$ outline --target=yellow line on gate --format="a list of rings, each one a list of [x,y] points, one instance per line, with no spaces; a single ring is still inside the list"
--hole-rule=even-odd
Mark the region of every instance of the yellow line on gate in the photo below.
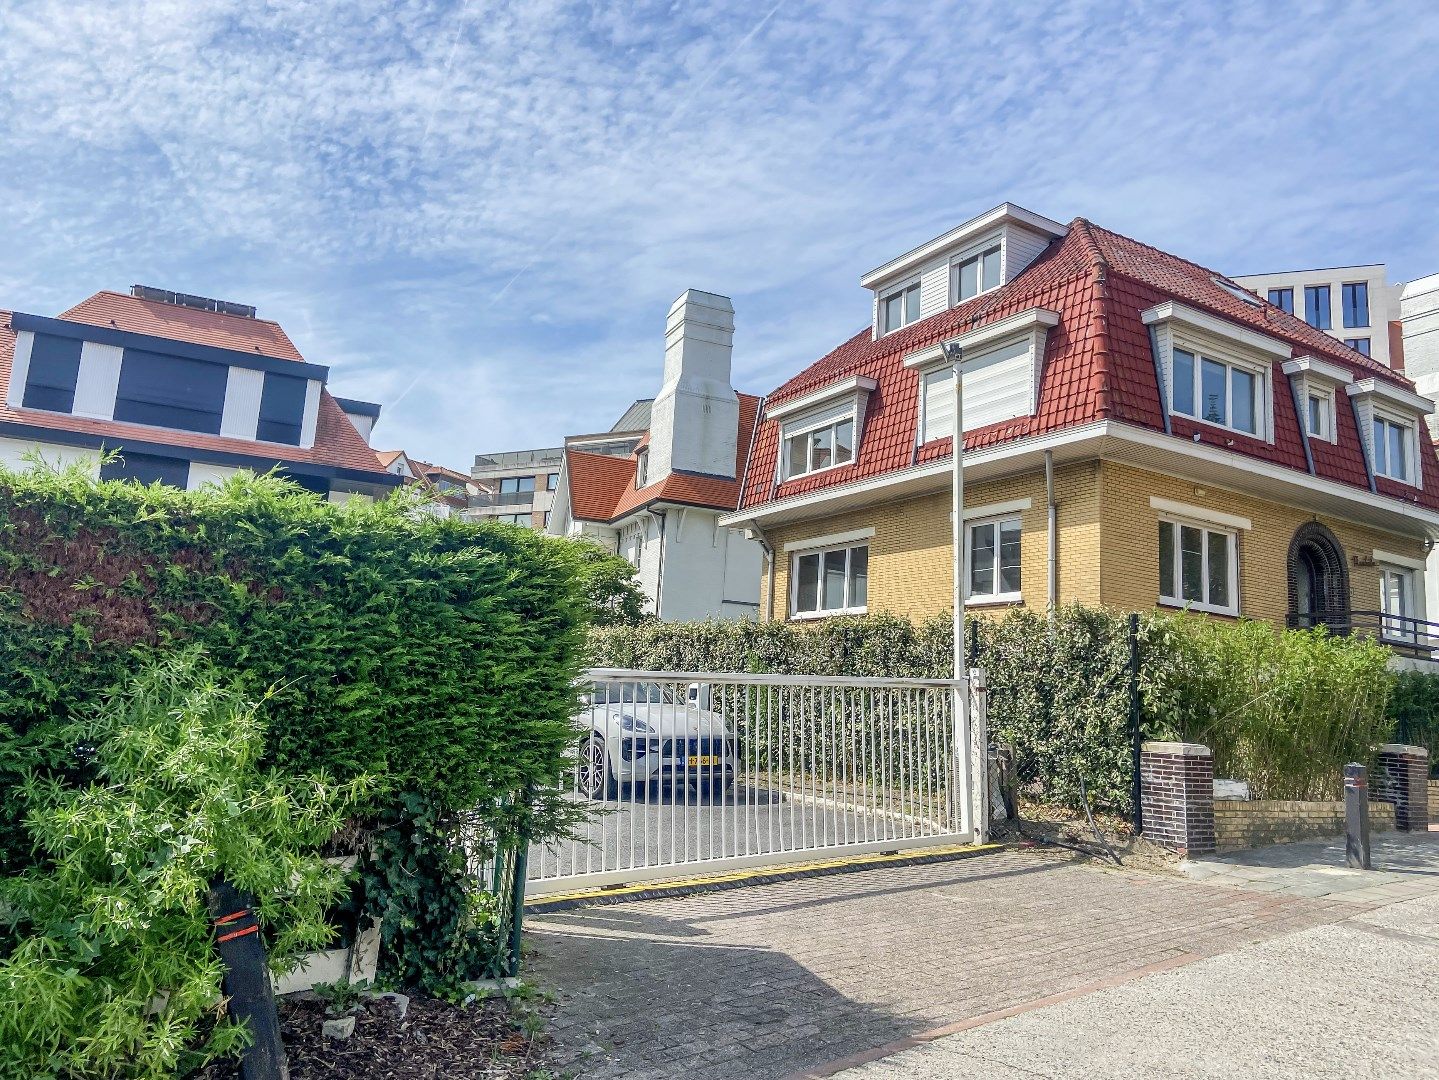
[[[918,864],[930,861],[946,861],[984,854],[1004,848],[1003,844],[987,843],[917,848],[889,853],[871,853],[791,864],[760,867],[673,879],[640,882],[528,897],[525,901],[525,909],[533,911],[624,899],[657,898],[718,887],[760,883],[777,878],[790,879],[846,870],[893,864]]]

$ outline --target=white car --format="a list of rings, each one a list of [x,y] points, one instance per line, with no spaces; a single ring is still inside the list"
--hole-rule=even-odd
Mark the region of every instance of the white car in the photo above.
[[[723,717],[678,697],[672,688],[656,682],[598,682],[583,699],[584,705],[577,719],[583,732],[577,763],[577,792],[590,799],[617,798],[621,789],[633,791],[647,785],[695,788],[704,795],[726,790],[735,782],[735,746]],[[696,697],[691,687],[688,698]]]

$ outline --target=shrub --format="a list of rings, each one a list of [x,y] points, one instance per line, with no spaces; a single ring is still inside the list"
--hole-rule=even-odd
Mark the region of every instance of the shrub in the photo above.
[[[259,766],[263,731],[256,705],[234,686],[223,683],[190,652],[148,666],[123,690],[107,695],[95,713],[72,725],[71,734],[93,757],[94,781],[79,788],[32,776],[24,786],[29,809],[24,822],[47,864],[0,882],[0,907],[7,921],[0,943],[0,1076],[172,1076],[237,1047],[244,1033],[214,1016],[223,969],[212,943],[206,895],[211,882],[220,877],[252,896],[277,969],[330,938],[323,914],[344,888],[344,875],[315,854],[366,784],[358,780],[339,786],[324,776],[288,777]]]
[[[201,645],[218,671],[254,698],[267,693],[262,762],[289,773],[325,772],[340,781],[367,775],[377,780],[356,812],[370,821],[398,816],[406,793],[422,792],[442,824],[461,811],[477,810],[497,837],[514,833],[508,798],[527,788],[540,793],[527,824],[540,839],[563,831],[576,810],[557,794],[562,757],[572,742],[573,691],[587,610],[572,542],[509,527],[421,516],[405,498],[333,506],[276,477],[240,477],[194,492],[122,482],[94,482],[82,470],[0,472],[0,790],[8,813],[0,817],[0,873],[24,868],[32,858],[27,837],[18,829],[17,782],[30,769],[73,782],[86,779],[72,757],[68,720],[140,668],[146,657],[189,645]],[[411,843],[444,847],[454,838],[411,831]]]
[[[1395,723],[1394,740],[1402,744],[1420,746],[1429,750],[1431,776],[1439,777],[1439,676],[1409,670],[1395,676],[1389,707],[1389,716]]]
[[[1333,799],[1339,797],[1343,765],[1351,761],[1372,764],[1373,751],[1392,736],[1393,720],[1385,713],[1392,679],[1387,667],[1390,651],[1367,637],[1333,637],[1323,629],[1277,632],[1263,622],[1208,620],[1175,613],[1153,615],[1143,675],[1146,710],[1165,734],[1209,746],[1214,752],[1216,776],[1248,779],[1256,799]]]

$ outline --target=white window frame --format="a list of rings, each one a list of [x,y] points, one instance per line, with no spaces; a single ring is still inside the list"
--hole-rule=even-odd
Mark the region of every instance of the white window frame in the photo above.
[[[1267,366],[1232,356],[1219,355],[1211,350],[1201,349],[1177,337],[1170,346],[1168,401],[1170,413],[1207,426],[1263,441],[1270,441],[1271,373]],[[1232,371],[1236,369],[1250,375],[1257,380],[1257,392],[1254,407],[1256,431],[1250,432],[1233,425],[1233,388]],[[1225,423],[1209,420],[1202,415],[1203,363],[1207,361],[1225,367]],[[1194,357],[1193,390],[1195,413],[1182,412],[1176,407],[1177,364],[1175,354],[1182,351]]]
[[[1303,420],[1307,434],[1312,439],[1319,439],[1332,443],[1337,443],[1337,430],[1334,393],[1332,389],[1306,384],[1304,388],[1303,403],[1304,411]],[[1315,430],[1311,423],[1311,400],[1319,402],[1320,408],[1320,421],[1319,430]]]
[[[981,295],[1003,284],[1004,276],[1004,238],[996,237],[961,252],[950,260],[949,269],[950,278],[949,287],[950,307]],[[961,298],[959,294],[960,273],[961,267],[971,262],[977,262],[976,274],[977,290],[973,297]],[[987,282],[984,275],[984,256],[991,252],[996,252],[999,260],[999,268],[997,279],[992,283]]]
[[[922,310],[921,278],[916,276],[879,294],[876,318],[878,336],[882,337],[920,321],[923,317]],[[899,325],[891,327],[886,324],[886,316],[887,302],[897,295],[901,295],[901,321]],[[913,319],[908,318],[908,301],[902,297],[912,289],[915,293],[915,315]]]
[[[791,621],[813,620],[835,616],[863,614],[867,613],[868,577],[868,560],[866,564],[866,602],[862,604],[853,604],[854,577],[852,571],[853,553],[861,549],[865,550],[867,561],[870,545],[867,539],[862,542],[803,547],[790,552],[789,583],[789,617]],[[824,592],[824,562],[826,554],[842,550],[846,553],[845,576],[845,605],[839,608],[820,608],[804,611],[799,610],[800,563],[803,558],[817,555],[819,578],[816,584],[816,601],[822,605]]]
[[[635,486],[636,490],[642,489],[648,485],[649,449],[645,448],[636,453],[636,469]]]
[[[928,412],[930,380],[936,377],[948,378],[949,382],[947,389],[952,402],[954,392],[953,383],[954,369],[952,365],[937,367],[920,373],[920,413],[917,442],[922,445],[940,438],[953,437],[953,410],[952,405],[950,413],[951,430],[947,433],[938,434],[930,432],[930,417]]]
[[[783,481],[819,474],[837,468],[853,464],[858,455],[858,420],[857,409],[852,409],[827,419],[807,422],[801,420],[783,426],[780,444],[780,474]],[[838,446],[835,430],[846,423],[851,425],[851,446],[849,459],[843,462],[833,461],[828,465],[817,468],[811,467],[801,472],[790,471],[789,445],[794,439],[803,438],[807,441],[814,432],[831,428],[831,448]],[[807,445],[806,458],[812,467],[812,449]]]
[[[966,607],[1017,603],[1022,602],[1023,540],[1022,516],[1018,513],[1008,513],[973,519],[965,517],[965,572],[964,591]],[[974,546],[974,534],[977,527],[995,526],[994,592],[977,594],[973,592]],[[1018,591],[1000,592],[1000,540],[1003,525],[1011,523],[1019,528],[1021,549],[1020,561],[1021,587]]]
[[[1371,443],[1373,468],[1376,476],[1415,486],[1417,470],[1419,466],[1417,433],[1418,425],[1413,419],[1385,409],[1375,408],[1371,417],[1369,436]],[[1404,475],[1400,476],[1380,469],[1380,448],[1375,437],[1374,427],[1381,423],[1399,429],[1404,433],[1403,441],[1406,469]],[[1387,450],[1388,442],[1386,433],[1384,452],[1386,467],[1388,455]]]
[[[1380,585],[1379,609],[1384,616],[1381,620],[1381,636],[1384,640],[1399,641],[1412,644],[1417,641],[1417,623],[1406,624],[1403,620],[1418,620],[1421,601],[1419,590],[1420,572],[1413,568],[1392,563],[1379,563]],[[1402,582],[1402,590],[1409,610],[1391,611],[1389,604],[1391,578]]]
[[[1174,527],[1175,549],[1173,562],[1175,579],[1167,585],[1172,595],[1167,594],[1166,584],[1161,578],[1157,605],[1237,617],[1240,613],[1238,529],[1201,518],[1161,513],[1158,523],[1168,523]],[[1209,588],[1209,534],[1226,536],[1229,553],[1228,584],[1231,603],[1227,606],[1214,605],[1206,601],[1187,600],[1182,597],[1182,544],[1180,530],[1185,527],[1196,528],[1205,534],[1201,578],[1206,596]],[[1162,551],[1156,547],[1157,566],[1162,568]],[[1155,535],[1158,540],[1159,525],[1155,525]]]

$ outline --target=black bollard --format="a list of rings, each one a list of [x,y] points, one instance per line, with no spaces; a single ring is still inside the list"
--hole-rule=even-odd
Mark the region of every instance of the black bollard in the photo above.
[[[1367,769],[1364,765],[1352,763],[1345,766],[1344,778],[1346,834],[1346,863],[1351,868],[1372,870],[1371,860],[1367,776]]]
[[[251,908],[251,898],[239,892],[226,881],[218,879],[212,882],[208,898],[217,949],[225,965],[223,987],[231,1019],[247,1026],[251,1040],[241,1059],[241,1080],[287,1080],[288,1072],[280,1035],[278,1016],[257,920]]]

